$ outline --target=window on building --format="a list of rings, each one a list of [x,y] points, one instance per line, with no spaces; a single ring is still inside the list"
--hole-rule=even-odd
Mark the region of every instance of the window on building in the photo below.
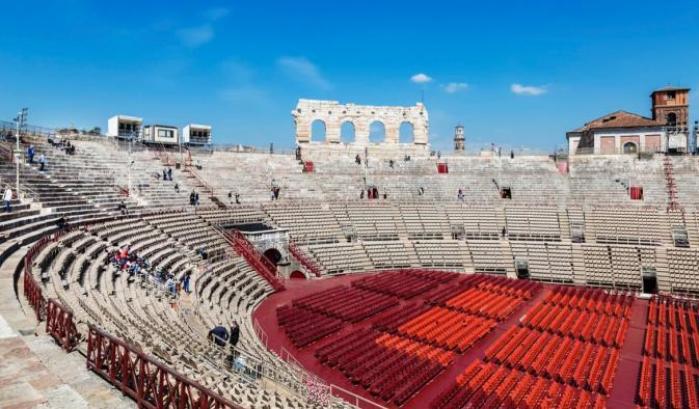
[[[667,93],[667,100],[674,101],[676,97],[676,95],[675,91],[670,91],[668,92]]]
[[[676,113],[672,112],[669,112],[666,117],[666,121],[668,126],[676,126],[677,122],[677,117]]]
[[[626,154],[633,154],[637,153],[637,145],[633,142],[628,142],[623,145],[623,152]]]

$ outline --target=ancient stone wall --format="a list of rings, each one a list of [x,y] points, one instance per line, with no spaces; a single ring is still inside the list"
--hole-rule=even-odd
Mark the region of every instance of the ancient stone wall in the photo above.
[[[330,144],[341,144],[341,128],[347,121],[354,126],[354,139],[351,143],[357,146],[367,146],[371,144],[369,139],[371,124],[378,121],[383,124],[385,132],[385,140],[376,143],[391,145],[399,145],[399,131],[402,123],[409,123],[413,130],[413,139],[411,143],[417,145],[427,145],[429,137],[429,125],[428,112],[422,103],[418,103],[414,106],[407,107],[391,106],[373,106],[349,104],[342,104],[333,101],[300,99],[295,109],[291,112],[296,128],[296,143],[305,144],[312,141],[312,129],[314,121],[322,121],[325,126],[325,139],[320,141],[313,140],[313,142],[324,142]]]

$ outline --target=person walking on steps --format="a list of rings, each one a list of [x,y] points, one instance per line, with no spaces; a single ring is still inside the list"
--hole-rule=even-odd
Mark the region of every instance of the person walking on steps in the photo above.
[[[4,210],[4,211],[8,213],[12,211],[11,206],[11,201],[13,197],[13,193],[11,188],[8,185],[5,190],[3,194]]]

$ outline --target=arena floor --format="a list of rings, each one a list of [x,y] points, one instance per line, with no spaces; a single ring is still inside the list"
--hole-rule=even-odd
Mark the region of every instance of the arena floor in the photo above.
[[[361,275],[349,275],[321,280],[290,280],[286,282],[286,291],[274,294],[266,299],[254,312],[254,316],[268,336],[268,348],[280,354],[284,348],[309,371],[327,381],[383,406],[397,407],[378,400],[360,386],[353,385],[340,371],[323,365],[313,354],[315,345],[323,343],[323,339],[301,349],[295,347],[283,330],[277,323],[276,307],[288,304],[294,299],[367,277],[366,273]],[[547,296],[553,287],[545,286],[538,294],[518,307],[513,314],[503,321],[498,323],[495,329],[479,340],[463,354],[457,355],[454,361],[440,374],[407,401],[403,408],[412,409],[426,408],[433,399],[452,385],[455,379],[474,360],[483,358],[486,349],[506,331],[519,323],[532,307]],[[607,401],[608,407],[622,409],[635,407],[634,396],[636,391],[643,344],[648,302],[638,298],[632,305],[629,328],[621,352],[612,390]],[[356,326],[342,328],[340,334],[354,330]],[[366,404],[361,407],[373,407]]]

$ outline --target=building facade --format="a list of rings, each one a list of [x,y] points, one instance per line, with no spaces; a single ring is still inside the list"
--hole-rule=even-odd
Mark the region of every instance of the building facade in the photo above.
[[[688,124],[689,120],[688,89],[684,88],[667,87],[655,91],[651,94],[652,104],[651,112],[652,116],[648,117],[624,111],[616,111],[590,121],[581,127],[566,134],[570,155],[592,154],[599,155],[649,153],[687,153],[689,146],[689,133]]]

